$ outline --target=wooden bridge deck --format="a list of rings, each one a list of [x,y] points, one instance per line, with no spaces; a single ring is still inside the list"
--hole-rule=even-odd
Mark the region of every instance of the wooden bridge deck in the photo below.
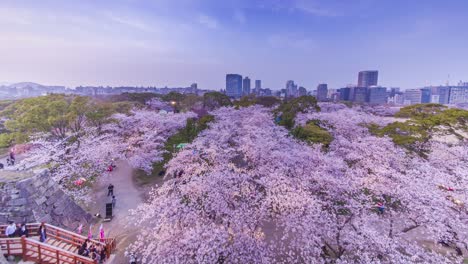
[[[86,264],[97,263],[90,258],[78,255],[78,247],[86,241],[87,237],[50,225],[46,224],[47,236],[46,243],[39,242],[38,235],[39,223],[27,224],[29,232],[29,237],[20,237],[8,238],[4,236],[6,225],[0,225],[0,246],[4,254],[8,255],[21,256],[24,261],[33,261],[37,263],[52,264],[52,263],[75,264]],[[104,241],[90,240],[90,242],[105,248],[108,260],[110,255],[115,249],[115,240],[111,238]]]

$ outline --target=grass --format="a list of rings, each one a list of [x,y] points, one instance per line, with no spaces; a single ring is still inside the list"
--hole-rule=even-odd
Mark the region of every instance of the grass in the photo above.
[[[163,155],[163,160],[159,162],[154,163],[152,173],[150,174],[145,173],[143,170],[137,170],[135,173],[135,179],[138,185],[145,185],[153,183],[157,181],[159,177],[163,177],[165,174],[165,170],[164,166],[170,161],[177,150],[174,147],[181,143],[191,143],[198,135],[202,131],[208,127],[208,123],[212,122],[214,120],[214,116],[210,115],[206,115],[198,119],[188,119],[185,127],[172,136],[168,138],[165,144],[164,149],[166,151]]]

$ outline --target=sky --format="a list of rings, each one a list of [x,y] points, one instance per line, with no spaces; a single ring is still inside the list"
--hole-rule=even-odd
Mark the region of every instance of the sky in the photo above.
[[[225,73],[238,73],[253,80],[261,79],[263,88],[279,89],[284,88],[287,80],[292,80],[311,91],[320,83],[328,83],[330,88],[338,88],[357,83],[358,72],[362,70],[379,70],[379,84],[388,87],[415,88],[428,85],[453,84],[461,80],[468,81],[468,33],[467,26],[468,0],[429,0],[419,1],[397,0],[96,0],[0,0],[0,82],[13,82],[30,81],[50,85],[62,85],[74,87],[79,85],[185,87],[196,81],[199,88],[218,90],[225,88]]]

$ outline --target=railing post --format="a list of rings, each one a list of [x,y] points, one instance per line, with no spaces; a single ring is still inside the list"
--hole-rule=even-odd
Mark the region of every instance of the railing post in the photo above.
[[[42,263],[41,250],[41,246],[42,245],[38,244],[38,259],[39,263]]]
[[[25,236],[23,236],[21,237],[22,253],[22,258],[25,259],[26,257],[25,258],[26,254],[26,240]]]
[[[73,258],[74,264],[77,264],[77,260],[75,255]]]
[[[57,264],[60,264],[60,259],[59,250],[56,251],[56,256]]]

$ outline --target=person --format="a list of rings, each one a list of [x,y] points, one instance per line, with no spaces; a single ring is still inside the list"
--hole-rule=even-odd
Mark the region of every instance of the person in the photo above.
[[[112,196],[114,195],[113,190],[114,190],[114,186],[111,184],[109,184],[108,188],[108,192],[107,196],[113,195]]]
[[[81,246],[81,247],[79,251],[80,255],[85,256],[89,256],[89,252],[88,245],[89,240],[87,239],[86,239]]]
[[[2,163],[0,163],[0,169],[3,169],[4,168],[4,164]]]
[[[100,246],[100,250],[98,251],[100,255],[100,258],[101,262],[104,262],[106,258],[106,253],[105,248],[101,247]]]
[[[40,242],[45,243],[45,242],[47,238],[47,234],[46,227],[44,222],[42,222],[39,228],[39,231],[38,231],[40,238]]]
[[[114,195],[112,197],[112,207],[114,208],[116,203],[116,199]]]
[[[16,225],[14,221],[13,221],[9,223],[11,224],[9,225],[8,225],[5,231],[5,235],[8,237],[14,237],[16,232]]]
[[[385,207],[383,203],[382,202],[378,202],[377,207],[379,211],[380,214],[383,214],[385,210]]]
[[[108,172],[112,172],[113,170],[113,169],[112,165],[109,165],[107,170]]]
[[[19,230],[18,231],[19,238],[20,237],[24,236],[27,237],[29,236],[29,232],[25,223],[22,223],[20,226]]]
[[[130,253],[130,258],[129,256],[130,260],[130,264],[136,264],[137,262],[137,260],[135,255],[132,251],[132,253]]]

